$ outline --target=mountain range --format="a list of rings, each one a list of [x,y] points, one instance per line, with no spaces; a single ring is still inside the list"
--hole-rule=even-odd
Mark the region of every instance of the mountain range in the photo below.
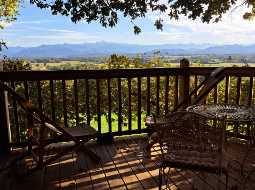
[[[108,56],[112,54],[134,55],[141,54],[145,56],[150,56],[159,51],[161,55],[206,55],[210,54],[219,55],[230,55],[237,54],[244,55],[255,54],[255,44],[251,45],[240,45],[236,44],[230,45],[224,45],[196,44],[173,44],[151,45],[122,44],[120,43],[98,42],[94,43],[70,44],[43,45],[35,47],[10,47],[2,52],[9,57],[22,58],[83,58],[87,57]]]

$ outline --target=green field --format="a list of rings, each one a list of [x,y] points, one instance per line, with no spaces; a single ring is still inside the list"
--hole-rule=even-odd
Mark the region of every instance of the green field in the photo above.
[[[107,63],[98,63],[91,61],[59,61],[61,62],[51,63],[53,62],[45,63],[32,63],[32,70],[70,70],[89,69],[106,69],[107,67]],[[223,63],[211,63],[207,64],[197,63],[191,63],[190,67],[241,67],[246,66],[242,63],[225,63],[221,62]],[[172,67],[174,68],[179,67],[180,63],[169,63],[165,62],[163,63],[164,67]],[[255,65],[255,64],[249,64],[249,67],[254,67]]]

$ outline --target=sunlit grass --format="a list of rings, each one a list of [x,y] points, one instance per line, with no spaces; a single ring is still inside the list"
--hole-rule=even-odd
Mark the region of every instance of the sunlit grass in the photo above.
[[[101,115],[101,132],[104,133],[108,133],[109,131],[109,126],[107,118],[108,116],[103,115],[102,117]],[[118,115],[116,114],[112,114],[112,132],[117,132],[118,130]],[[132,128],[130,129],[134,130],[138,129],[138,120],[136,115],[133,115],[132,118]],[[128,129],[128,122],[127,118],[124,118],[122,124],[121,130],[123,131],[127,131]],[[91,126],[97,130],[98,130],[98,123],[97,118],[93,118],[90,123]],[[147,115],[143,114],[141,116],[141,127],[142,129],[146,128],[145,124],[144,119],[146,116]]]

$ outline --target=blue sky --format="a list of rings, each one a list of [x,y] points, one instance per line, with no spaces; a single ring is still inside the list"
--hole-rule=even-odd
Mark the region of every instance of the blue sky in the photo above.
[[[228,13],[224,17],[222,22],[215,24],[202,24],[199,20],[191,21],[184,17],[177,21],[171,20],[165,15],[159,16],[164,19],[164,31],[157,31],[153,24],[158,15],[152,14],[148,14],[146,18],[137,20],[136,22],[142,29],[142,33],[139,35],[134,35],[132,25],[126,18],[120,18],[118,25],[114,28],[103,28],[100,24],[96,23],[89,24],[85,23],[81,23],[75,24],[71,22],[69,18],[61,16],[53,16],[48,11],[37,8],[25,2],[20,9],[20,13],[16,22],[7,25],[5,29],[0,31],[0,39],[7,41],[9,46],[36,46],[44,44],[80,43],[95,42],[104,41],[121,43],[144,44],[171,44],[175,43],[214,44],[250,44],[255,43],[255,21],[244,21],[242,18],[242,14],[246,9],[242,7]]]

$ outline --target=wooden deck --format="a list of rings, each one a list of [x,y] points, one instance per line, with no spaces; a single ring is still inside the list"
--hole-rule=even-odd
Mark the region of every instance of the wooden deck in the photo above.
[[[146,141],[144,136],[139,136],[137,137],[128,137],[117,138],[113,144],[106,144],[100,145],[94,142],[89,144],[90,149],[97,153],[102,159],[99,165],[95,165],[87,156],[81,153],[74,153],[67,155],[56,162],[48,166],[45,170],[37,172],[24,179],[20,180],[6,173],[2,173],[0,176],[0,180],[1,190],[27,190],[31,189],[60,190],[89,190],[98,189],[102,190],[111,189],[158,189],[158,167],[160,160],[160,152],[158,146],[154,146],[152,150],[152,155],[151,159],[146,158],[145,153],[145,146]],[[219,179],[219,176],[172,169],[171,176],[169,176],[169,189],[200,189],[204,190],[211,189],[224,189],[225,176]],[[231,178],[232,181],[236,181],[236,179]]]

